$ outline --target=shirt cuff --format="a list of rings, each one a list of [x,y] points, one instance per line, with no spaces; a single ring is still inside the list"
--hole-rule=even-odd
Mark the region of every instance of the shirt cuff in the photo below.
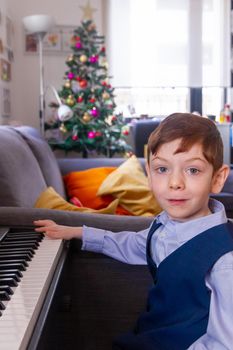
[[[102,253],[103,249],[104,239],[105,234],[105,230],[93,228],[91,227],[83,226],[82,245],[81,249],[84,250],[95,252]]]

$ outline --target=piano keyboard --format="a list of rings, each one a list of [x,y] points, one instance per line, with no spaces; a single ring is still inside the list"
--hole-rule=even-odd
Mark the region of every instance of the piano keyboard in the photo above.
[[[12,229],[8,230],[0,228],[0,350],[26,350],[32,333],[45,298],[60,255],[63,247],[62,240],[51,240],[41,234],[36,233],[31,229],[20,230]]]

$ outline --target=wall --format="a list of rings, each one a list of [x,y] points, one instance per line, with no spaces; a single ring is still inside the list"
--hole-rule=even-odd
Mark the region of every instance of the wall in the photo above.
[[[57,25],[70,25],[78,26],[83,18],[83,12],[80,7],[87,4],[88,0],[61,0],[58,2],[55,0],[6,0],[8,10],[14,22],[14,63],[12,66],[12,90],[11,88],[12,111],[11,122],[18,124],[24,124],[39,127],[39,59],[38,55],[32,54],[26,54],[24,50],[24,32],[22,24],[22,17],[35,14],[47,14],[52,15],[55,19]],[[51,84],[60,90],[63,81],[63,76],[66,69],[65,61],[68,54],[53,54],[44,54],[44,67],[45,85]],[[94,13],[94,19],[98,31],[102,34],[103,27],[102,24],[102,0],[90,0],[92,8],[98,9]],[[46,103],[50,102],[49,96],[46,96]]]
[[[12,48],[9,47],[10,43],[9,40],[13,37],[6,34],[10,34],[9,28],[13,29],[9,25],[11,22],[9,18],[9,14],[7,8],[7,0],[0,0],[0,72],[1,76],[0,81],[0,124],[7,124],[9,120],[10,114],[10,105],[9,103],[11,91],[11,81],[7,79],[10,78],[10,74],[5,74],[6,70],[10,73],[9,67],[10,69],[11,67],[8,63],[9,53],[12,52]],[[6,28],[8,22],[8,30],[8,32]]]

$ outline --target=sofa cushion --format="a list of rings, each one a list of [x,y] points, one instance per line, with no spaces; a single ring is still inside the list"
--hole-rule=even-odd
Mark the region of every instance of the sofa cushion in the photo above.
[[[82,212],[92,213],[107,214],[115,214],[117,206],[118,206],[118,201],[117,199],[113,201],[105,208],[104,208],[97,210],[85,207],[78,207],[68,202],[57,193],[52,187],[49,187],[43,191],[39,196],[36,201],[34,205],[35,208],[43,208],[61,210],[73,211]]]
[[[149,188],[148,181],[143,169],[137,157],[133,155],[123,163],[104,180],[100,186],[97,194],[102,196],[107,195],[111,195],[115,198],[119,198],[119,204],[133,215],[153,216],[158,214],[161,210],[161,209],[156,200],[152,194]]]
[[[59,168],[57,161],[51,149],[47,143],[40,135],[35,133],[35,128],[30,127],[26,126],[19,127],[14,128],[24,139],[30,148],[38,162],[45,180],[47,186],[53,187],[61,196],[65,198],[66,196],[62,177]]]
[[[104,208],[112,202],[114,198],[108,195],[103,197],[97,196],[97,192],[101,184],[106,177],[117,168],[115,167],[102,167],[98,168],[93,168],[80,171],[75,171],[68,174],[63,177],[65,185],[68,198],[76,197],[79,199],[83,206],[88,207],[94,209],[99,209]]]
[[[0,206],[11,206],[32,207],[39,194],[47,187],[43,175],[36,159],[29,147],[18,133],[12,128],[5,126],[0,126],[0,162],[1,166],[0,173]]]

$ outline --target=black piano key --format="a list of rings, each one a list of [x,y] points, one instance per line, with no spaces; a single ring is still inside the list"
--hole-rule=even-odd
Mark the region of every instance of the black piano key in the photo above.
[[[4,303],[0,300],[0,310],[4,310],[6,307]]]
[[[5,249],[12,248],[21,248],[25,247],[25,248],[29,247],[35,250],[36,249],[38,248],[39,244],[38,242],[23,242],[25,243],[17,242],[18,243],[14,242],[4,242],[4,241],[0,243],[0,250],[4,249],[5,247]]]
[[[8,245],[8,244],[10,245],[15,243],[16,245],[19,244],[32,244],[32,245],[34,244],[38,246],[41,243],[37,240],[32,238],[33,239],[21,240],[10,240],[4,239],[1,243],[0,241],[0,246]]]
[[[42,233],[38,232],[35,231],[34,228],[29,229],[19,228],[18,229],[10,228],[9,233],[18,234],[39,234],[43,235]]]
[[[1,243],[0,246],[0,254],[5,254],[5,252],[10,253],[24,252],[29,253],[32,257],[35,253],[34,249],[29,246],[30,247],[22,247],[16,248],[18,247],[13,247],[1,246]]]
[[[0,278],[0,286],[5,285],[7,285],[11,287],[16,287],[18,284],[15,280],[14,278],[8,278],[4,277],[6,278]]]
[[[29,235],[27,236],[34,235],[43,236],[43,233],[39,232],[34,231],[36,230],[26,231],[17,231],[19,232],[12,230],[11,230],[7,233],[7,237],[9,235]]]
[[[0,274],[4,274],[5,275],[10,274],[14,274],[18,279],[19,277],[19,279],[23,277],[23,276],[22,272],[18,269],[13,268],[11,269],[5,269],[0,271]]]
[[[44,234],[42,233],[37,232],[33,231],[31,232],[10,232],[4,237],[10,237],[15,236],[13,237],[23,236],[27,236],[32,238],[36,237],[40,240],[44,238]]]
[[[0,241],[1,241],[5,238],[9,231],[9,228],[7,227],[0,227]]]
[[[11,287],[7,285],[0,285],[0,291],[5,291],[8,295],[12,295],[13,293],[13,291]]]
[[[11,300],[10,299],[10,295],[5,291],[1,291],[0,289],[0,300],[5,301]]]
[[[0,254],[0,261],[5,260],[20,259],[27,260],[25,261],[30,261],[31,259],[31,257],[27,254],[23,253],[19,254],[15,253],[13,254]]]
[[[21,279],[20,278],[17,274],[13,273],[0,273],[0,279],[3,278],[11,278],[15,280],[15,282],[20,282]]]
[[[35,253],[33,250],[33,249],[28,248],[24,249],[20,248],[11,248],[13,249],[8,249],[0,250],[0,256],[7,254],[15,254],[13,253],[19,254],[17,253],[21,254],[22,252],[22,254],[26,253],[27,254],[32,258]]]
[[[1,263],[0,261],[0,271],[3,271],[13,269],[17,269],[21,271],[25,271],[26,269],[25,265],[22,263]]]
[[[36,236],[30,235],[31,236],[26,235],[28,236],[22,235],[8,235],[4,240],[5,242],[12,241],[41,241],[41,237],[40,236]]]
[[[15,264],[19,263],[22,264],[25,268],[29,265],[28,264],[24,259],[10,259],[8,260],[0,260],[0,265],[7,264],[9,263],[10,264],[14,263],[13,264],[17,263]]]

